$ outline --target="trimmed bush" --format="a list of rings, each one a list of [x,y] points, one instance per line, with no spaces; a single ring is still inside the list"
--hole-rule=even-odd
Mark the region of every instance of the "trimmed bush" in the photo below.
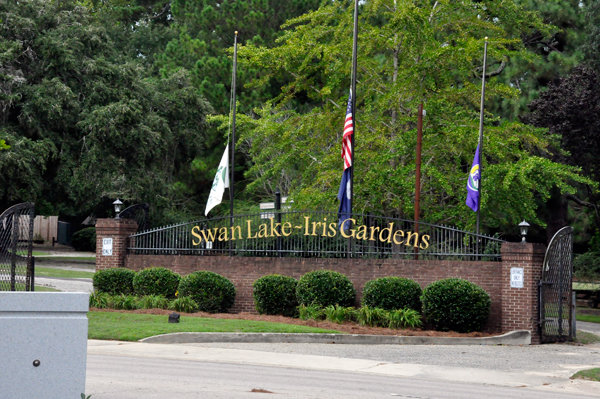
[[[481,331],[488,319],[490,312],[491,303],[489,295],[480,287],[466,280],[455,278],[448,278],[431,283],[424,290],[421,298],[423,306],[423,317],[439,331],[447,331],[451,330],[463,333],[475,331]]]
[[[94,290],[100,293],[106,293],[112,295],[125,294],[129,294],[133,293],[133,281],[136,274],[133,270],[122,268],[110,268],[112,269],[99,270],[92,277]]]
[[[133,280],[133,285],[134,291],[138,296],[155,295],[161,295],[167,298],[174,298],[178,288],[181,277],[180,275],[166,268],[154,267],[153,267],[139,271]]]
[[[196,271],[182,278],[179,287],[179,296],[189,296],[196,302],[200,311],[212,313],[227,312],[233,305],[235,300],[236,290],[233,284],[230,280],[218,274],[208,271]]]
[[[356,292],[351,281],[344,275],[338,272],[327,270],[317,270],[305,274],[298,282],[296,293],[299,304],[304,305],[316,305],[322,307],[326,307],[332,305],[339,305],[343,307],[349,307],[354,305]]]
[[[297,307],[298,305],[296,295],[297,280],[291,277],[274,274],[261,277],[253,283],[253,296],[256,309],[259,314],[276,315],[281,315],[291,317],[297,315]]]
[[[387,310],[406,309],[421,310],[421,300],[422,290],[419,284],[412,280],[406,278],[394,277],[382,277],[370,281],[366,283],[363,291],[362,305],[374,308],[381,308]]]
[[[81,251],[96,252],[96,232],[95,227],[89,227],[80,230],[74,233],[71,239],[71,244],[76,251]]]

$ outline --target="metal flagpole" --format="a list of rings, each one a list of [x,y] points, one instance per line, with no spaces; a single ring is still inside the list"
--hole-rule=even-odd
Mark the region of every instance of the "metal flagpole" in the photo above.
[[[421,174],[422,140],[423,118],[423,103],[421,102],[418,107],[417,130],[416,166],[415,194],[415,206],[414,213],[415,229],[415,233],[419,232],[420,203],[420,182]],[[415,256],[415,260],[418,260],[419,247],[415,245],[414,250]]]
[[[349,213],[352,218],[353,210],[354,184],[355,154],[355,144],[356,122],[356,88],[357,54],[358,17],[358,0],[354,0],[354,16],[353,39],[352,67],[351,76],[351,106],[353,130],[351,137],[351,159],[349,189]],[[350,258],[352,253],[352,239],[348,237],[347,248],[347,257]]]
[[[229,166],[230,172],[230,183],[229,187],[230,199],[230,226],[233,227],[234,220],[233,216],[234,212],[234,172],[235,140],[236,116],[236,86],[237,64],[237,39],[238,31],[235,31],[234,42],[233,74],[232,83],[232,90],[233,94],[232,105],[232,140],[230,162]],[[229,240],[229,255],[232,256],[233,252],[233,240]]]
[[[358,22],[358,0],[355,0],[354,18],[353,41],[352,66],[351,84],[352,96],[352,112],[353,132],[351,138],[351,146],[352,150],[351,155],[350,187],[350,215],[352,215],[353,205],[354,183],[353,179],[355,166],[355,154],[356,150],[355,143],[356,128],[357,124],[356,109],[356,100],[357,96],[356,88],[357,66],[357,56]]]
[[[479,175],[478,188],[479,198],[477,210],[476,232],[478,236],[480,233],[480,213],[482,202],[482,156],[483,134],[484,112],[485,90],[485,84],[487,57],[487,53],[488,37],[485,37],[484,52],[483,68],[482,77],[482,84],[481,99],[480,112],[479,135],[479,140],[478,144],[479,148],[478,156],[479,170]],[[479,253],[479,236],[477,239],[477,253]]]

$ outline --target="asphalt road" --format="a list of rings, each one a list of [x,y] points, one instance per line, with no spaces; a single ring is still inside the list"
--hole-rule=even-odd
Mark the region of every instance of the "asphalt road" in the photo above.
[[[535,345],[523,347],[514,346],[412,345],[343,345],[321,344],[280,344],[212,343],[186,344],[186,346],[259,351],[272,353],[329,356],[352,359],[365,359],[393,363],[432,365],[455,367],[463,367],[512,372],[541,372],[556,375],[570,376],[581,368],[600,367],[600,345],[579,346],[570,344]]]
[[[88,354],[86,393],[94,399],[144,399],[251,398],[269,397],[282,398],[317,398],[321,399],[336,398],[391,398],[436,399],[479,399],[483,398],[506,399],[522,398],[537,399],[570,399],[581,398],[581,394],[553,392],[519,387],[508,387],[439,381],[400,377],[389,377],[357,373],[307,370],[281,367],[268,367],[253,365],[190,361],[152,358],[98,355]]]

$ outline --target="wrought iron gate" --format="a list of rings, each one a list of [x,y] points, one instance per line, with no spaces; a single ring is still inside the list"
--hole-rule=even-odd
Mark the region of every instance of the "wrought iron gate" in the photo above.
[[[34,212],[34,203],[21,203],[8,208],[5,212],[0,215],[0,291],[33,291],[34,285],[34,268],[32,256]]]
[[[134,205],[130,206],[118,214],[117,218],[126,219],[132,219],[136,221],[138,225],[138,232],[144,231],[150,229],[149,210],[149,204],[141,203]]]
[[[572,293],[573,227],[567,226],[558,231],[551,240],[544,259],[541,279],[539,283],[539,323],[541,342],[553,342],[571,340],[573,335],[572,327],[572,314],[571,309]]]

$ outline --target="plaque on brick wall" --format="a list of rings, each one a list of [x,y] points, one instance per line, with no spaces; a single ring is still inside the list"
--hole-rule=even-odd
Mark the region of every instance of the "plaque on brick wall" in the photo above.
[[[511,279],[510,284],[511,288],[523,288],[524,278],[524,269],[522,268],[511,268]]]
[[[103,238],[102,253],[103,256],[112,256],[113,248],[113,239],[111,238]]]

